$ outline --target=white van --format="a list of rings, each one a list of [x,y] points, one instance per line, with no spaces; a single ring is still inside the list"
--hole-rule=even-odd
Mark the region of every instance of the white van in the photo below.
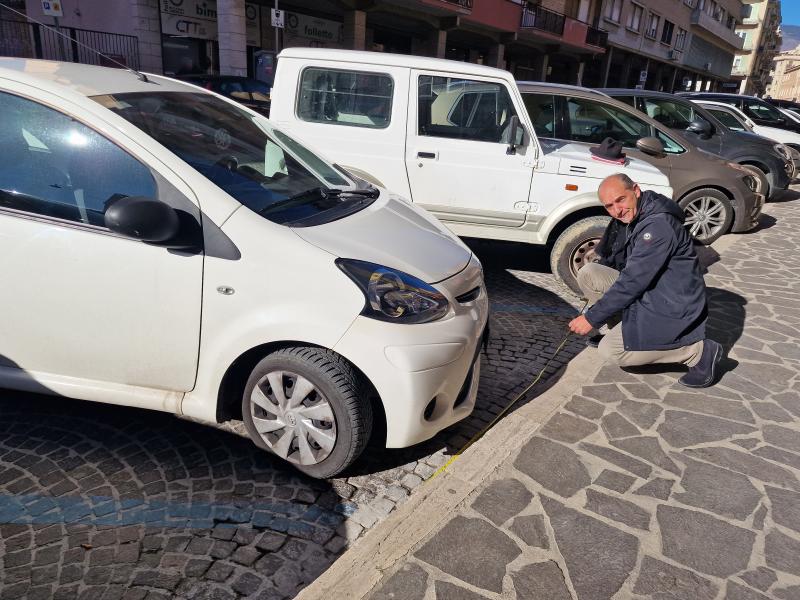
[[[388,188],[430,211],[456,233],[463,236],[552,245],[551,263],[564,282],[577,291],[576,269],[555,268],[560,265],[582,264],[605,227],[607,216],[595,194],[602,178],[622,170],[643,187],[671,196],[668,177],[655,167],[635,159],[628,159],[624,166],[595,161],[586,147],[576,143],[541,145],[534,132],[534,127],[510,72],[469,63],[413,56],[342,50],[290,48],[281,52],[272,93],[271,120],[307,141],[350,172],[374,184]]]

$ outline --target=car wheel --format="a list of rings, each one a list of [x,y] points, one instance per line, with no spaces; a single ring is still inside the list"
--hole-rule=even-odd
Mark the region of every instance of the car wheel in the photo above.
[[[575,293],[581,297],[582,293],[577,280],[577,273],[585,264],[596,261],[595,249],[603,235],[611,218],[598,216],[585,218],[570,226],[557,238],[550,255],[551,270],[555,276]]]
[[[686,218],[684,224],[695,239],[705,245],[711,244],[730,229],[734,217],[731,202],[724,193],[716,189],[706,188],[689,193],[679,201],[679,206],[683,209]]]
[[[279,350],[262,359],[252,371],[245,388],[242,403],[243,420],[249,435],[256,445],[270,451],[312,477],[321,478],[332,477],[350,465],[362,452],[369,438],[372,426],[372,409],[362,376],[341,357],[329,350],[310,347],[292,347]]]

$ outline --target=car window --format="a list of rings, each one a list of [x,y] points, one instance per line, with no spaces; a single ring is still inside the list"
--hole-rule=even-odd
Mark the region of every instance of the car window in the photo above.
[[[690,105],[673,101],[669,99],[649,97],[651,98],[644,98],[645,111],[650,117],[669,128],[676,129],[686,129],[692,121],[700,117]]]
[[[757,100],[744,99],[744,112],[750,116],[757,119],[773,122],[777,124],[783,122],[783,117],[779,111],[775,108],[766,103],[755,101]]]
[[[672,154],[681,154],[687,150],[671,137],[657,129],[656,128],[655,135],[661,142],[664,147],[665,153]]]
[[[353,185],[328,164],[282,132],[272,129],[266,121],[212,95],[203,93],[152,91],[92,97],[98,102],[132,123],[164,146],[209,180],[248,208],[270,220],[284,224],[312,220],[322,222],[341,213],[339,205],[347,199],[334,194],[326,195],[318,193],[321,188]]]
[[[631,96],[614,96],[614,99],[629,105],[630,106],[636,108],[635,97]]]
[[[420,75],[418,82],[418,134],[422,136],[442,137],[487,142],[506,142],[509,134],[509,127],[512,116],[516,115],[511,99],[506,89],[502,84],[454,78]]]
[[[386,74],[316,68],[307,68],[301,73],[300,92],[297,102],[297,114],[301,119],[306,121],[372,128],[384,128],[390,125],[393,90],[393,79]]]
[[[567,98],[566,102],[569,124],[567,128],[569,139],[582,142],[599,143],[607,137],[611,137],[629,147],[634,147],[639,138],[650,136],[650,128],[648,124],[616,108],[600,102],[583,98]]]
[[[534,127],[535,133],[540,137],[555,137],[555,100],[553,96],[548,94],[528,93],[522,94],[524,104]]]
[[[706,110],[710,112],[713,116],[731,130],[738,131],[748,131],[748,129],[742,121],[734,114],[723,109],[706,106]]]
[[[144,196],[153,198],[157,196],[156,184],[150,170],[126,152],[92,129],[62,113],[29,100],[5,93],[0,94],[0,157],[0,207],[97,226],[104,227],[104,212],[114,201],[127,196]]]

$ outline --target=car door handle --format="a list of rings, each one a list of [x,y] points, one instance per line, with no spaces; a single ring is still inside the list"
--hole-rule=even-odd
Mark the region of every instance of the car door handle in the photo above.
[[[432,159],[436,159],[437,157],[437,153],[435,152],[430,152],[420,151],[416,154],[418,158]]]

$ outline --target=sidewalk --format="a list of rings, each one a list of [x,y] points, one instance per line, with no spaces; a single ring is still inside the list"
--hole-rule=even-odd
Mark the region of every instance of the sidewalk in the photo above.
[[[719,385],[692,393],[675,382],[680,373],[669,370],[636,375],[598,363],[597,351],[587,349],[574,359],[557,385],[505,418],[443,474],[422,486],[410,500],[344,555],[298,598],[398,600],[563,599],[644,598],[702,600],[800,599],[800,313],[800,271],[795,258],[800,250],[798,199],[766,205],[765,230],[726,238],[719,262],[709,267],[710,336],[730,350]]]

